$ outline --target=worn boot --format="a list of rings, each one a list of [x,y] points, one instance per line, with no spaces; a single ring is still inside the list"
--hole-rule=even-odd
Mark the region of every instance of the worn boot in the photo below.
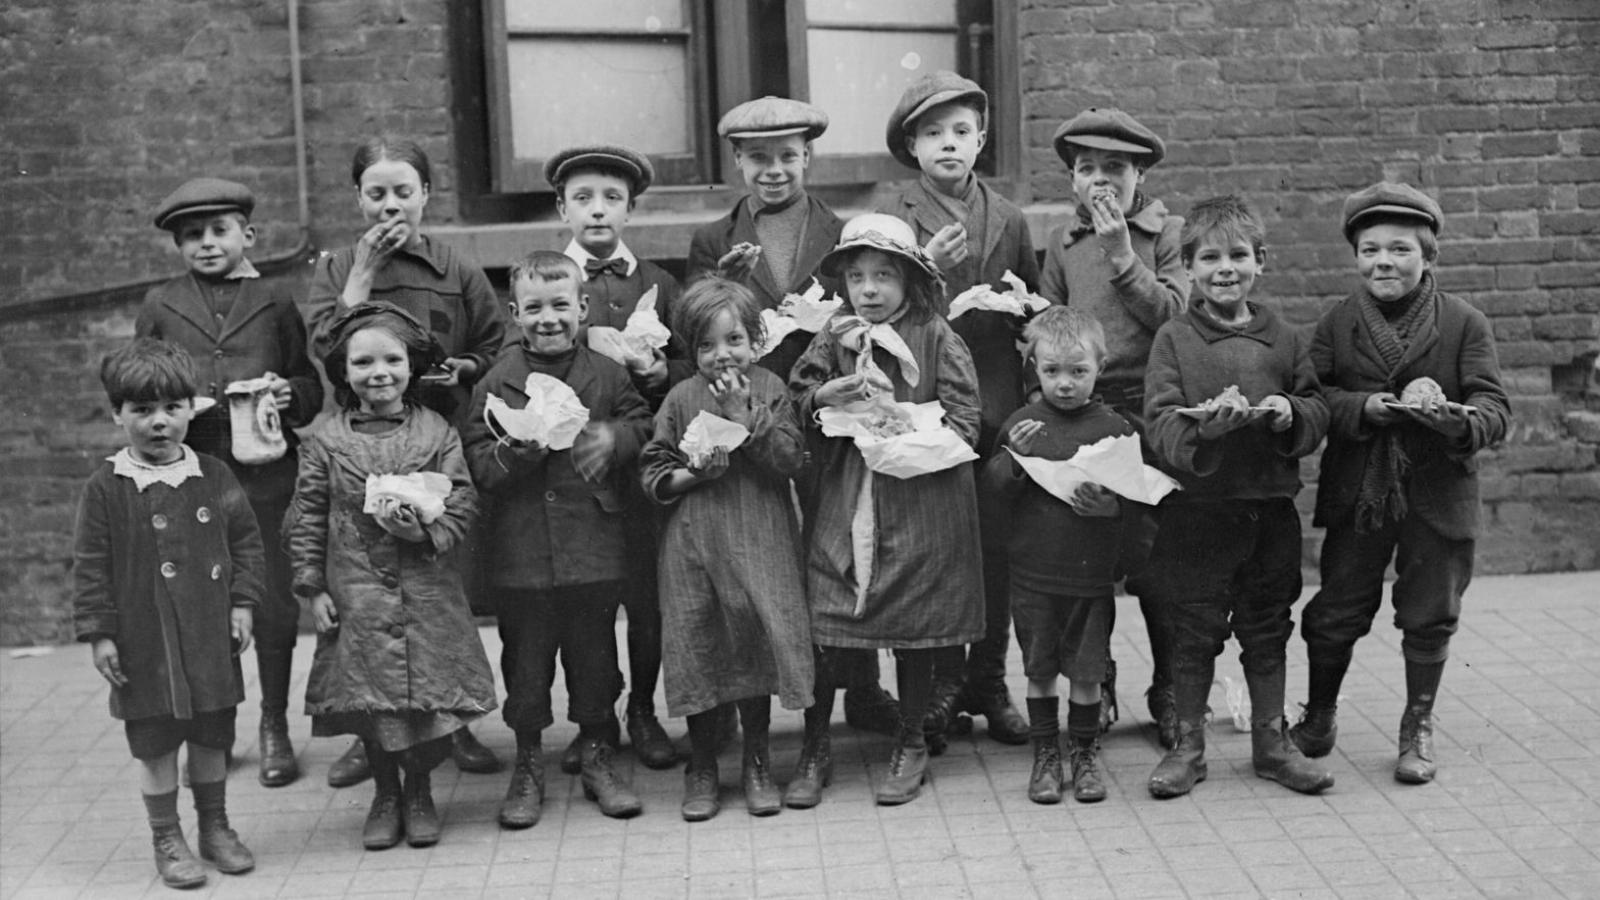
[[[833,764],[831,757],[831,740],[829,730],[833,706],[832,690],[820,691],[817,702],[805,711],[804,741],[794,774],[784,793],[784,804],[795,809],[810,809],[820,804],[823,789],[831,783]],[[827,694],[825,703],[821,694]]]
[[[1275,781],[1299,793],[1316,794],[1334,785],[1334,774],[1305,756],[1287,735],[1285,718],[1281,716],[1252,719],[1252,755],[1255,773],[1262,778]]]
[[[613,757],[614,749],[608,741],[600,738],[591,738],[585,741],[581,754],[581,769],[580,774],[585,798],[598,803],[603,815],[614,818],[629,818],[642,812],[642,802],[627,783],[623,781],[616,771]]]
[[[541,742],[539,732],[517,734],[517,751],[509,786],[498,814],[499,825],[507,829],[523,829],[536,825],[541,816],[544,793],[544,773]]]
[[[681,816],[686,821],[693,822],[706,821],[716,816],[720,811],[719,788],[719,772],[715,761],[708,765],[697,767],[692,763],[686,768],[684,778],[684,795],[681,807]]]
[[[1289,737],[1300,751],[1308,758],[1320,758],[1328,755],[1335,746],[1337,735],[1336,706],[1316,707],[1308,705],[1304,707],[1297,723],[1289,729]]]
[[[259,749],[259,782],[265,787],[278,787],[288,785],[298,778],[299,770],[288,732],[286,718],[287,698],[292,658],[290,650],[263,650],[258,647],[256,653],[259,679],[262,695],[258,745]]]
[[[372,776],[372,771],[363,742],[358,738],[350,746],[332,765],[328,771],[327,782],[330,787],[339,788],[355,785]]]
[[[200,887],[208,881],[205,870],[193,854],[185,838],[180,824],[152,825],[152,840],[155,864],[163,883],[170,887],[184,889]]]
[[[1074,800],[1083,803],[1092,803],[1104,800],[1107,795],[1103,774],[1099,761],[1100,746],[1098,738],[1073,739],[1069,755]]]
[[[947,747],[947,735],[970,732],[970,719],[959,713],[959,703],[962,691],[961,680],[942,677],[936,671],[932,691],[932,696],[923,721],[923,727],[931,756],[941,756]]]
[[[1395,780],[1406,784],[1426,784],[1433,780],[1437,771],[1433,741],[1433,729],[1434,721],[1430,703],[1415,703],[1408,705],[1401,721],[1399,733],[1399,758],[1394,774]]]
[[[1150,794],[1159,799],[1168,799],[1188,794],[1198,782],[1204,781],[1207,775],[1207,765],[1204,758],[1205,740],[1204,721],[1200,719],[1179,719],[1179,737],[1172,750],[1168,751],[1151,775],[1147,785]]]
[[[960,705],[967,713],[985,716],[988,736],[999,742],[1010,745],[1021,745],[1029,742],[1029,723],[1013,704],[1006,684],[1001,679],[990,679],[975,684],[970,681],[963,690]]]
[[[500,771],[501,763],[492,751],[481,743],[466,726],[452,733],[451,756],[458,770],[468,773],[481,774],[490,774]]]
[[[386,849],[399,843],[403,833],[402,788],[398,766],[393,754],[374,748],[374,752],[363,752],[362,761],[370,764],[370,771],[376,789],[363,830],[363,846],[370,850]],[[363,744],[358,741],[356,747]]]
[[[580,733],[565,748],[560,758],[559,767],[564,774],[573,775],[579,775],[582,770],[582,752],[587,739]]]
[[[887,692],[879,683],[847,688],[844,697],[845,720],[853,728],[891,736],[895,736],[899,728],[899,705],[895,697]]]
[[[199,827],[199,858],[212,862],[223,874],[240,874],[251,871],[255,866],[253,854],[244,846],[230,826],[226,811],[226,780],[208,784],[194,784],[192,789]]]
[[[435,845],[440,839],[442,828],[431,794],[431,775],[427,771],[406,771],[403,789],[405,837],[408,844],[413,847],[425,847]]]
[[[742,761],[741,780],[748,812],[753,816],[763,817],[778,814],[783,804],[781,792],[772,780],[769,754],[766,748],[756,750],[746,750]]]
[[[656,716],[651,698],[631,694],[626,714],[627,733],[636,757],[647,767],[653,769],[664,769],[672,767],[677,760],[677,752]]]
[[[920,709],[915,715],[906,715],[902,720],[902,726],[883,781],[876,792],[875,798],[878,805],[900,805],[915,799],[919,794],[925,775],[929,756],[921,724],[922,717]]]
[[[1028,797],[1032,802],[1048,805],[1061,802],[1064,776],[1060,748],[1060,738],[1057,734],[1049,737],[1036,737],[1032,738],[1034,758],[1028,786]]]

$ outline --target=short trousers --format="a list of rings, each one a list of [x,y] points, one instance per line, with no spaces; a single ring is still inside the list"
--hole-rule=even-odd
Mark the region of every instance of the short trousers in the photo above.
[[[200,713],[189,719],[180,719],[169,716],[158,716],[125,721],[125,732],[132,755],[137,759],[148,761],[157,759],[173,752],[186,742],[198,746],[225,752],[231,750],[235,739],[236,707],[231,706],[224,709]]]
[[[1074,682],[1097,684],[1104,680],[1109,658],[1109,643],[1115,612],[1113,595],[1082,597],[1044,593],[1020,587],[1013,583],[1011,587],[1011,605],[1017,638],[1023,652],[1025,675],[1032,680],[1049,679],[1061,675]]]

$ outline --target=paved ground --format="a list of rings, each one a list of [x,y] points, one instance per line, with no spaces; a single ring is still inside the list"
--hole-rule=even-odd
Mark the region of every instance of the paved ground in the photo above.
[[[821,807],[758,820],[745,814],[736,786],[737,750],[723,757],[724,811],[715,821],[691,826],[678,817],[682,775],[637,767],[626,749],[620,758],[646,802],[645,814],[626,823],[605,819],[552,764],[544,821],[527,832],[500,832],[493,819],[506,776],[461,775],[447,762],[434,779],[447,830],[436,848],[363,852],[358,837],[371,787],[329,790],[322,779],[344,741],[307,739],[307,719],[291,718],[307,778],[270,792],[254,780],[256,711],[240,708],[241,764],[230,780],[232,821],[258,858],[257,871],[239,878],[215,874],[197,897],[913,897],[1231,898],[1600,897],[1600,780],[1593,777],[1600,737],[1600,573],[1477,580],[1439,701],[1441,776],[1430,787],[1401,786],[1391,776],[1403,688],[1397,636],[1386,622],[1359,648],[1342,707],[1340,745],[1330,761],[1339,783],[1322,797],[1305,798],[1252,776],[1248,740],[1225,719],[1222,689],[1212,695],[1220,720],[1211,728],[1210,777],[1188,799],[1150,800],[1143,784],[1159,755],[1140,697],[1133,696],[1104,744],[1112,796],[1100,805],[1035,806],[1024,797],[1031,751],[999,745],[979,734],[953,742],[921,799],[899,808],[876,808],[871,794],[889,750],[889,741],[835,724],[836,780]],[[66,647],[40,657],[0,657],[0,898],[169,896],[156,879],[132,762],[84,648]],[[1141,624],[1132,604],[1124,601],[1114,643],[1129,696],[1149,677]],[[800,716],[785,711],[774,716],[776,770],[784,777],[798,752]],[[509,757],[512,735],[496,719],[477,728],[487,744]],[[1291,697],[1303,692],[1303,650],[1291,644]],[[560,749],[575,732],[564,723],[546,735],[546,748]],[[1218,671],[1240,680],[1232,650]],[[298,680],[309,664],[309,647],[297,657]],[[498,641],[488,628],[482,633],[493,659]]]

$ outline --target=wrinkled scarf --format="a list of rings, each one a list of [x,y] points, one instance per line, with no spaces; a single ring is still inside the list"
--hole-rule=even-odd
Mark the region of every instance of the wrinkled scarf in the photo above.
[[[951,224],[959,224],[965,228],[969,255],[946,276],[958,284],[975,283],[981,271],[983,249],[986,245],[987,204],[976,175],[970,175],[961,196],[952,197],[942,193],[926,175],[920,177],[920,186],[930,202],[924,206],[929,210],[928,217],[936,225],[935,232]]]
[[[1397,424],[1386,427],[1370,445],[1356,500],[1356,526],[1359,533],[1374,533],[1392,521],[1399,521],[1409,511],[1403,487],[1412,463],[1404,438],[1406,430]],[[1364,287],[1358,297],[1358,308],[1388,372],[1387,379],[1394,380],[1412,342],[1431,328],[1436,318],[1437,310],[1432,271],[1425,271],[1422,280],[1410,296],[1392,302],[1410,304],[1406,311],[1392,323],[1384,315],[1379,303]]]

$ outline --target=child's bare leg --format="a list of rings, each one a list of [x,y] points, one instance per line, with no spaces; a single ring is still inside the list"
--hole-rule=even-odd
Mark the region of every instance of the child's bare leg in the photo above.
[[[227,751],[219,749],[204,747],[191,742],[188,746],[187,765],[194,805],[199,825],[199,854],[201,858],[213,862],[224,874],[241,874],[254,869],[255,861],[252,854],[242,843],[230,825],[226,811]]]
[[[147,796],[177,792],[178,782],[177,749],[158,758],[150,760],[141,760],[140,785],[141,793]]]
[[[176,749],[157,758],[141,760],[140,786],[152,832],[155,865],[164,883],[171,887],[187,888],[202,885],[207,881],[205,871],[190,849],[183,835],[177,808],[178,769]]]

